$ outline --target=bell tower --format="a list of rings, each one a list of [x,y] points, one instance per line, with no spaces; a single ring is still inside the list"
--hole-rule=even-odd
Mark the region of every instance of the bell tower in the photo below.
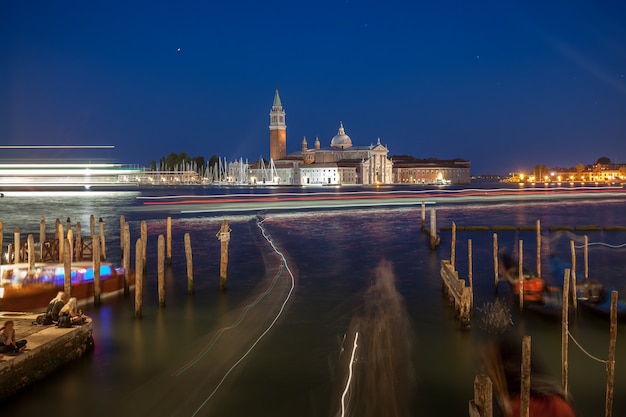
[[[286,156],[286,134],[285,113],[283,109],[278,90],[278,86],[276,89],[274,99],[270,114],[270,123],[269,127],[270,133],[270,158],[274,160],[280,159]]]

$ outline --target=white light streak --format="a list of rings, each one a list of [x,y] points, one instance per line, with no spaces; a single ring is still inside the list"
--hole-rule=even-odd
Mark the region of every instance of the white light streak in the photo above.
[[[113,149],[116,147],[113,145],[0,145],[0,149]]]
[[[349,374],[345,389],[342,395],[341,404],[341,416],[344,417],[345,415],[345,398],[349,390],[353,373],[352,367],[354,362],[355,355],[358,344],[357,344],[359,332],[356,332],[351,356],[349,366]]]

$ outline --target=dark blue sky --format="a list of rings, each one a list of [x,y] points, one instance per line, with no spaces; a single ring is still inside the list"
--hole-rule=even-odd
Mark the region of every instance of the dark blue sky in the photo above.
[[[299,151],[303,135],[312,143],[318,135],[323,146],[328,146],[341,121],[356,146],[376,143],[378,136],[392,154],[471,160],[474,174],[505,173],[542,164],[553,167],[595,162],[600,155],[626,164],[626,2],[560,1],[413,2],[333,1],[146,2],[36,1],[7,0],[0,7],[0,144],[115,145],[115,151],[89,151],[90,160],[103,155],[118,162],[145,165],[171,152],[255,160],[269,155],[268,115],[277,84],[287,116],[287,152]],[[0,150],[0,160],[20,156],[16,151]]]

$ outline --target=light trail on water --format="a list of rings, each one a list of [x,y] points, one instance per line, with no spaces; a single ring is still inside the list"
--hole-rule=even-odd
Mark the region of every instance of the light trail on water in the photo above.
[[[347,381],[345,389],[342,395],[341,402],[341,417],[344,417],[346,409],[345,404],[345,399],[350,388],[353,372],[353,366],[356,352],[358,344],[358,337],[360,333],[356,332],[354,341],[353,348],[349,364],[349,372]]]
[[[279,250],[272,239],[267,233],[263,225],[264,219],[259,219],[257,224],[263,236],[273,249],[281,258],[281,268],[276,276],[280,276],[283,267],[289,273],[291,280],[291,286],[279,310],[276,315],[268,326],[259,336],[249,348],[227,371],[214,389],[196,409],[192,416],[196,416],[200,411],[211,399],[218,391],[228,377],[252,351],[274,326],[284,311],[285,307],[291,296],[295,287],[295,277],[288,265],[287,261],[282,251]],[[191,364],[183,368],[183,370],[178,372],[177,376],[181,374],[192,366],[200,358],[196,358]],[[263,296],[269,293],[274,285],[269,290],[261,296]],[[257,303],[261,298],[257,298],[252,304]],[[250,304],[244,308],[245,311],[249,310]],[[236,325],[232,328],[236,327],[240,321],[238,321]],[[211,342],[207,352],[212,344]],[[206,354],[206,350],[202,355]]]

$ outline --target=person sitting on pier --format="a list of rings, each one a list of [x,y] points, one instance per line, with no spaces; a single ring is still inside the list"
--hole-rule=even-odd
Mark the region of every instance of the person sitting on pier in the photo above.
[[[50,318],[54,323],[58,322],[60,312],[62,308],[68,300],[68,295],[63,291],[59,291],[56,297],[51,300],[47,308],[46,313],[46,318]]]
[[[62,316],[68,316],[71,324],[81,324],[85,322],[85,318],[81,310],[77,310],[77,300],[75,297],[71,297],[67,303],[61,309],[59,313],[59,323],[63,322]]]
[[[27,343],[25,339],[17,341],[15,339],[14,321],[8,319],[0,330],[0,353],[10,353],[15,354],[19,353],[24,350]]]

